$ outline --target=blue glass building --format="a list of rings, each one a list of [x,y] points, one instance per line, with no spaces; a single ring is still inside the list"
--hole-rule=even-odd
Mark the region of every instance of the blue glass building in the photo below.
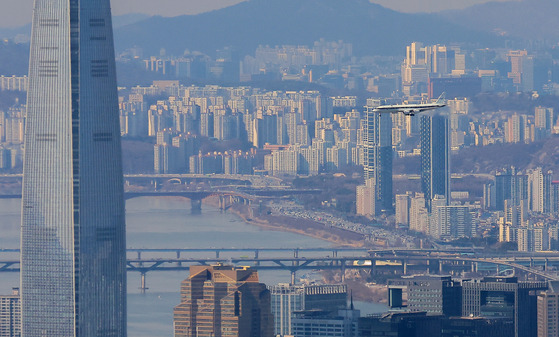
[[[390,113],[380,113],[374,110],[378,104],[373,104],[373,100],[369,100],[365,112],[366,119],[365,140],[365,153],[364,174],[365,180],[372,179],[375,190],[375,213],[379,215],[382,211],[390,214],[394,213],[393,200],[394,200],[393,189],[393,162],[392,135],[392,117]]]
[[[109,0],[35,0],[32,31],[25,147],[21,249],[22,336],[66,337],[71,336],[126,336],[126,281],[125,226],[120,138],[111,15]]]
[[[451,197],[450,190],[450,181],[451,177],[450,168],[450,147],[449,124],[448,117],[438,114],[436,115],[423,115],[420,120],[421,126],[420,136],[421,156],[421,189],[425,196],[426,206],[431,212],[433,198],[434,199],[436,195],[441,196],[445,199],[445,204],[448,205]]]

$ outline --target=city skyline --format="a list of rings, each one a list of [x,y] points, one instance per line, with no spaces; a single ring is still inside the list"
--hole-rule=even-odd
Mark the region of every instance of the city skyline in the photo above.
[[[34,25],[32,36],[25,145],[26,149],[22,192],[21,263],[22,336],[126,336],[126,284],[125,219],[115,66],[110,7],[109,0],[82,1],[78,0],[36,0],[33,15]]]
[[[114,0],[112,4],[112,10],[114,15],[120,15],[138,13],[151,15],[172,16],[192,14],[197,14],[230,6],[247,0],[163,0],[158,2],[154,2],[149,0]],[[407,0],[403,1],[379,0],[373,0],[372,2],[397,11],[412,13],[421,12],[435,12],[454,9],[462,9],[474,5],[493,1],[491,0],[429,0],[419,1]],[[22,26],[31,22],[31,15],[33,0],[5,0],[0,6],[0,27],[2,28]],[[492,0],[501,2],[508,1],[518,1],[516,0]]]
[[[406,337],[415,329],[427,336],[531,337],[548,332],[558,336],[559,261],[559,155],[559,64],[556,41],[535,43],[555,22],[536,18],[542,13],[549,19],[559,6],[549,0],[501,0],[476,8],[431,14],[406,14],[372,5],[366,0],[164,0],[158,3],[134,0],[34,0],[32,40],[24,30],[0,30],[7,37],[0,46],[0,213],[4,218],[0,270],[6,276],[0,286],[14,288],[12,295],[0,296],[0,332],[22,327],[21,336],[70,336],[141,337],[164,336],[238,337],[284,335],[299,337],[369,337],[382,330]],[[407,1],[369,0],[409,12],[442,8],[440,0],[425,0],[413,5]],[[126,27],[121,26],[147,16],[133,15],[110,18],[133,10],[158,15],[181,15],[183,11],[201,12],[230,5],[234,7],[182,18],[153,17]],[[537,21],[543,25],[528,41],[513,40],[517,33],[510,25]],[[434,111],[409,113],[410,107],[432,106],[442,92],[449,98]],[[455,7],[488,0],[450,0],[445,4]],[[404,106],[406,111],[379,112],[382,108]],[[484,40],[480,31],[490,32],[494,39]],[[366,310],[363,301],[380,305]],[[380,52],[392,43],[391,55]],[[114,48],[112,19],[117,43]]]

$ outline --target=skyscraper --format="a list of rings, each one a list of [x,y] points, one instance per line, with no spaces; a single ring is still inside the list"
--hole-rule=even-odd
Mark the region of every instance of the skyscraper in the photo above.
[[[391,114],[381,113],[374,111],[374,106],[368,102],[366,109],[365,155],[364,174],[366,180],[373,179],[375,188],[375,210],[377,214],[382,210],[392,214],[393,211],[393,179],[392,181],[393,167],[392,132],[392,118]]]
[[[181,303],[174,308],[174,336],[179,337],[256,337],[273,335],[273,317],[271,312],[270,293],[267,289],[265,284],[259,282],[257,271],[248,267],[238,267],[219,265],[213,266],[191,266],[190,271],[190,277],[181,283]]]
[[[436,195],[440,195],[444,197],[448,203],[450,199],[450,146],[449,127],[448,118],[442,115],[425,115],[421,117],[421,129],[420,133],[421,151],[421,187],[424,194],[428,209],[431,211],[431,202]]]
[[[126,336],[126,282],[125,227],[120,136],[111,16],[109,0],[35,0],[31,46],[23,194],[21,255],[22,336]]]
[[[337,314],[338,310],[347,308],[347,285],[340,284],[336,285],[328,285],[312,284],[308,285],[302,284],[298,285],[281,283],[267,288],[271,291],[271,305],[275,328],[274,335],[292,335],[292,322],[295,311],[319,309],[333,314]]]

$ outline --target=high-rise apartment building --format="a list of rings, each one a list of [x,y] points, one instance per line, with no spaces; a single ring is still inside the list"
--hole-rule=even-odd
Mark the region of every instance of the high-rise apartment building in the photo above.
[[[214,266],[191,266],[190,271],[190,277],[181,283],[181,303],[174,308],[174,337],[256,337],[273,335],[273,317],[271,313],[270,293],[265,284],[259,282],[257,271],[246,267],[237,268],[231,266],[218,265]]]
[[[529,134],[527,126],[527,121],[528,117],[525,115],[519,115],[515,113],[515,114],[509,117],[505,123],[505,141],[511,143],[518,143],[525,142],[528,138]]]
[[[28,78],[27,76],[19,77],[16,76],[6,77],[4,75],[0,75],[0,91],[27,91],[28,87]]]
[[[496,172],[495,183],[495,210],[505,210],[505,201],[510,200],[507,206],[517,206],[521,205],[523,201],[528,199],[528,181],[527,176],[518,172],[514,167],[512,167]]]
[[[438,195],[444,197],[448,206],[450,199],[450,143],[448,118],[443,115],[425,115],[421,117],[421,129],[420,133],[421,151],[421,187],[424,194],[427,208],[431,211],[431,204],[433,199]]]
[[[540,128],[545,130],[550,133],[555,123],[556,117],[553,108],[539,106],[535,108],[535,121],[534,123],[536,128]]]
[[[272,312],[274,316],[274,335],[290,335],[293,333],[292,328],[292,322],[295,311],[319,309],[332,313],[337,313],[338,309],[345,309],[347,306],[347,285],[327,285],[313,284],[309,285],[303,284],[298,285],[280,284],[269,287],[271,294],[271,298]]]
[[[426,206],[425,208],[426,201],[423,193],[416,193],[412,199],[411,197],[410,203],[409,222],[410,230],[427,234],[429,234],[429,216]]]
[[[410,92],[405,88],[411,86],[416,86],[416,89],[421,89],[421,84],[425,89],[429,78],[447,76],[451,74],[456,67],[455,57],[456,51],[448,47],[441,45],[423,46],[423,44],[418,42],[412,42],[406,49],[406,57],[401,67],[401,73],[404,91],[411,95],[415,92]],[[464,68],[466,64],[462,64],[460,68]],[[425,90],[416,90],[420,92]]]
[[[469,206],[453,205],[443,205],[441,206],[433,206],[432,218],[431,219],[433,231],[431,233],[432,236],[437,238],[446,239],[468,238],[474,236],[475,232],[475,227],[473,224]]]
[[[410,219],[410,206],[411,198],[410,200],[411,195],[408,193],[406,194],[396,195],[395,200],[396,198],[395,205],[395,220],[397,224],[409,225]]]
[[[118,102],[110,4],[108,0],[35,0],[31,46],[22,207],[21,268],[22,336],[126,336],[126,277],[125,220]]]
[[[374,179],[375,193],[376,213],[383,211],[393,213],[393,190],[392,179],[393,161],[392,138],[392,118],[391,114],[385,114],[374,111],[376,106],[369,104],[366,108],[366,121],[365,144],[365,158],[364,173],[365,179]]]
[[[530,56],[526,50],[510,50],[507,57],[511,65],[511,70],[508,74],[508,78],[512,79],[514,85],[515,84],[518,91],[527,91],[538,90],[537,87],[535,70],[537,67],[538,61],[535,56],[531,55]]]
[[[552,179],[553,171],[545,172],[539,167],[527,172],[528,186],[528,207],[534,212],[548,214],[552,211]]]
[[[363,216],[372,215],[376,215],[376,208],[377,208],[375,195],[376,188],[374,184],[374,179],[367,179],[364,185],[360,185],[356,187],[356,213],[359,215],[365,215]]]
[[[21,337],[21,304],[19,290],[18,288],[14,288],[11,295],[6,295],[0,296],[0,337]]]

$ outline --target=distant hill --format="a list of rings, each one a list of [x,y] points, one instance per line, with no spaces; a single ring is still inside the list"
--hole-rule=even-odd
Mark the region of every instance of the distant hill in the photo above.
[[[144,14],[138,13],[132,13],[130,14],[121,15],[117,16],[113,16],[112,21],[113,19],[113,29],[117,29],[123,26],[129,25],[146,19],[152,16]]]
[[[12,39],[18,35],[22,35],[28,38],[30,36],[31,30],[31,24],[27,24],[25,25],[20,27],[8,28],[1,28],[0,26],[0,39]]]
[[[458,24],[465,28],[488,32],[500,33],[506,36],[520,37],[526,39],[550,39],[559,40],[559,1],[555,0],[524,0],[522,1],[491,2],[474,6],[461,10],[447,11],[440,13],[441,17],[446,18],[450,22]]]
[[[9,42],[5,43],[0,43],[0,75],[5,75],[9,76],[14,75],[20,76],[28,74],[28,66],[29,44],[17,44]]]
[[[471,174],[487,174],[503,168],[514,166],[520,170],[532,169],[538,167],[542,167],[544,171],[553,170],[554,172],[553,179],[558,180],[559,176],[557,169],[559,166],[559,135],[554,135],[546,139],[528,144],[520,143],[505,143],[495,144],[479,147],[474,146],[462,149],[457,153],[452,155],[451,162],[452,173]],[[394,174],[419,174],[419,169],[420,165],[418,157],[407,157],[403,158],[397,158],[394,162]],[[405,189],[398,191],[401,192],[405,191]]]
[[[500,41],[496,36],[456,25],[435,14],[405,14],[390,10],[365,0],[250,0],[230,7],[202,14],[181,16],[170,18],[154,17],[117,29],[115,33],[117,49],[124,49],[136,46],[142,47],[147,55],[158,54],[161,48],[165,48],[168,54],[182,55],[185,49],[196,50],[213,55],[215,50],[228,46],[236,47],[242,54],[252,54],[258,45],[304,44],[309,45],[321,38],[328,40],[342,40],[353,43],[355,54],[361,55],[388,54],[392,55],[403,54],[405,45],[415,41],[421,41],[427,43],[440,43],[463,42],[489,46],[494,45]]]
[[[497,144],[480,147],[472,147],[461,150],[458,154],[453,156],[451,164],[454,173],[488,173],[506,167],[514,166],[521,170],[525,170],[531,168],[542,167],[544,171],[551,170],[556,170],[559,164],[559,136],[555,135],[542,141],[526,144],[521,143],[517,144],[508,143],[502,144]],[[554,172],[554,179],[559,178],[559,172]]]
[[[134,24],[135,23],[146,19],[150,17],[149,15],[136,13],[132,13],[130,14],[121,15],[117,16],[113,16],[113,27],[116,29],[126,25]],[[24,36],[29,38],[31,31],[31,24],[27,24],[21,27],[7,28],[0,28],[0,39],[12,39],[17,36]]]

